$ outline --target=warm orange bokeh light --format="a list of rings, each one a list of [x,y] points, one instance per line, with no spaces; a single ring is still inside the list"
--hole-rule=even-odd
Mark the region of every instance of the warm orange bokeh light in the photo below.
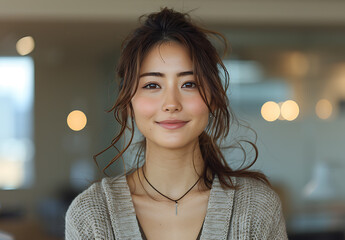
[[[277,120],[280,114],[280,109],[278,104],[272,101],[269,101],[264,104],[263,105],[261,109],[261,114],[263,118],[267,121],[271,122]]]
[[[297,103],[295,101],[291,100],[288,100],[284,102],[281,107],[281,114],[283,118],[289,121],[293,121],[294,120],[298,117],[299,113],[299,107]]]
[[[87,121],[86,115],[81,111],[77,110],[73,110],[68,116],[67,119],[67,123],[70,128],[75,131],[79,131],[83,129],[86,125]]]
[[[33,37],[29,36],[27,36],[18,40],[16,44],[16,49],[18,53],[18,54],[23,55],[21,56],[27,55],[33,51],[35,47],[35,43]]]

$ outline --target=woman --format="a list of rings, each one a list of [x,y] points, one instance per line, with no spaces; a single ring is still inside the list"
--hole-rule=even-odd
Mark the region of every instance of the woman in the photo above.
[[[263,174],[247,170],[257,159],[256,145],[248,141],[254,148],[256,152],[255,160],[247,168],[233,171],[227,164],[219,145],[229,132],[230,121],[235,119],[229,108],[226,90],[228,83],[228,74],[215,48],[208,39],[208,34],[223,38],[220,34],[200,28],[192,23],[188,15],[165,8],[159,12],[148,15],[145,20],[125,41],[118,67],[118,74],[121,80],[119,96],[112,109],[117,120],[122,126],[120,132],[113,141],[111,147],[121,138],[128,127],[132,132],[132,138],[126,147],[110,162],[108,166],[121,157],[132,142],[134,131],[134,121],[144,138],[140,148],[144,155],[144,164],[121,176],[113,178],[105,178],[100,182],[94,184],[75,199],[69,208],[66,217],[66,239],[287,239],[284,220],[279,197],[270,187],[269,182]],[[225,77],[224,87],[220,77],[222,73]],[[131,119],[131,127],[126,121]]]

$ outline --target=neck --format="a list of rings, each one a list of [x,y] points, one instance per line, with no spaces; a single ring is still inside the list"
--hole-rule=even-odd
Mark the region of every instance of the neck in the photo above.
[[[143,176],[142,171],[143,170],[148,181],[161,193],[173,199],[178,199],[195,184],[195,182],[199,179],[204,167],[204,163],[198,143],[193,145],[184,147],[183,149],[163,149],[147,144],[146,149],[145,163],[142,170],[140,172],[140,176],[144,187],[149,194],[161,198],[160,194],[153,189],[147,182]],[[199,183],[190,191],[196,190],[201,181],[197,182]]]

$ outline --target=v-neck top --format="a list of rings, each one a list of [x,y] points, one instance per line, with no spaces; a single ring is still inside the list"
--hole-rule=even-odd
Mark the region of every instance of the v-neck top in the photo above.
[[[285,224],[279,197],[270,187],[260,181],[250,178],[231,178],[234,184],[240,186],[239,190],[229,189],[223,189],[216,174],[210,192],[206,215],[204,221],[203,227],[200,234],[200,239],[287,239]],[[111,177],[103,178],[101,182],[95,183],[75,198],[71,204],[66,214],[65,240],[78,239],[88,240],[95,239],[122,239],[141,240],[142,238],[133,203],[129,187],[125,175],[117,177]]]
[[[142,228],[142,227],[138,218],[136,218],[138,223],[140,232],[143,240],[147,240],[147,238]],[[203,229],[204,221],[203,222],[203,223],[196,239],[196,240],[200,240],[202,229]]]

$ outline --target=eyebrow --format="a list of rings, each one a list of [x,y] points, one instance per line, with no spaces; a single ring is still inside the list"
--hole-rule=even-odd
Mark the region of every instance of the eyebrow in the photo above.
[[[164,77],[165,75],[165,74],[158,72],[146,72],[148,73],[144,73],[139,76],[139,78],[149,76],[160,77]],[[181,72],[177,74],[177,77],[187,76],[190,75],[194,75],[193,71],[184,71],[186,72]]]

